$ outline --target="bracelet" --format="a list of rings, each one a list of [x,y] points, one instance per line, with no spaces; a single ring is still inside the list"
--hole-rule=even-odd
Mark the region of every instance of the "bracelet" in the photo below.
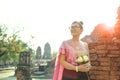
[[[78,72],[78,66],[74,67],[76,68],[76,72]]]

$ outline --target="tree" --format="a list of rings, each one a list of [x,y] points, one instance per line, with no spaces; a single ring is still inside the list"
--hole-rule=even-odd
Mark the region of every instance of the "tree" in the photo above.
[[[13,62],[18,60],[19,56],[19,54],[20,52],[28,50],[28,45],[23,41],[22,41],[17,33],[18,32],[20,31],[18,31],[16,32],[12,34],[13,35],[7,34],[6,30],[7,32],[7,27],[4,25],[0,25],[0,60],[4,62],[5,64],[7,60],[8,61],[12,61]]]

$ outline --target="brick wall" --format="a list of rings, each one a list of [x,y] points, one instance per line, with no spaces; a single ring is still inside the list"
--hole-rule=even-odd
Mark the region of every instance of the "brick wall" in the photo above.
[[[120,80],[120,44],[118,43],[91,43],[89,44],[90,56],[91,60],[92,68],[90,72],[90,80]]]

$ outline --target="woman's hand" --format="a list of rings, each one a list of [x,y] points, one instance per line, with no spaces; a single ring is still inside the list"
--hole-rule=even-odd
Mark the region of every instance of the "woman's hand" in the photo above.
[[[92,66],[91,66],[90,62],[89,62],[84,65],[88,66],[88,67],[90,70]]]
[[[83,64],[78,66],[78,70],[82,72],[88,72],[90,70],[91,66],[89,63],[85,63],[87,64]]]

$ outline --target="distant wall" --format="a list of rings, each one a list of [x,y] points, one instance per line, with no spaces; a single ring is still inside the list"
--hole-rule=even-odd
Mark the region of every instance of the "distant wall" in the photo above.
[[[90,71],[90,80],[120,80],[120,44],[118,43],[89,43],[90,56],[91,60],[92,68]]]

